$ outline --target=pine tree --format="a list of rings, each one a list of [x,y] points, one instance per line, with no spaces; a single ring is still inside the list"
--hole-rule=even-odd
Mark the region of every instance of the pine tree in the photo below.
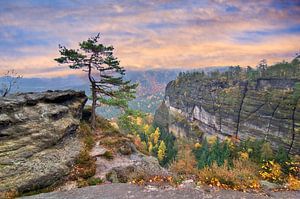
[[[195,156],[197,161],[197,166],[200,170],[201,169],[208,165],[209,164],[208,160],[209,162],[209,148],[208,143],[206,138],[203,140],[202,147],[195,150],[194,151]]]
[[[156,144],[157,144],[160,136],[160,131],[158,127],[157,127],[154,133],[153,134],[153,143]]]
[[[148,151],[151,155],[153,149],[153,145],[152,142],[148,142]]]
[[[197,163],[194,155],[189,145],[188,144],[184,144],[186,145],[181,146],[177,156],[176,161],[175,161],[170,165],[170,169],[178,174],[188,175],[191,174],[195,174],[196,171],[197,173],[196,167]]]
[[[135,90],[138,84],[133,84],[129,81],[124,81],[125,69],[120,64],[119,60],[113,55],[114,46],[106,46],[98,42],[100,38],[100,34],[96,34],[98,35],[80,43],[79,44],[79,49],[67,49],[66,47],[59,45],[59,50],[61,57],[54,59],[59,63],[68,65],[72,69],[80,69],[87,73],[91,88],[92,94],[92,107],[91,124],[93,128],[95,128],[96,112],[96,108],[102,104],[117,106],[124,110],[128,105],[128,101],[134,98]]]
[[[160,144],[158,150],[158,160],[161,161],[164,159],[166,151],[166,146],[163,140],[160,142]]]

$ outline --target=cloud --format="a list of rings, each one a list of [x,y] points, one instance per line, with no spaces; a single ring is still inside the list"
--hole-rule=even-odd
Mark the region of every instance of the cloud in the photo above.
[[[56,70],[57,65],[53,60],[58,54],[58,43],[74,48],[81,41],[100,32],[104,43],[114,45],[117,56],[125,67],[144,68],[200,67],[204,66],[239,65],[255,65],[260,59],[265,58],[272,62],[291,58],[299,49],[300,6],[296,3],[287,3],[269,0],[263,1],[240,1],[232,0],[228,1],[166,0],[133,1],[127,0],[122,1],[112,0],[92,0],[85,2],[73,0],[65,1],[43,1],[34,0],[30,1],[14,1],[0,2],[0,48],[2,52],[0,56],[0,71],[12,67],[23,72],[25,76],[60,76],[75,72],[67,69],[63,70]]]

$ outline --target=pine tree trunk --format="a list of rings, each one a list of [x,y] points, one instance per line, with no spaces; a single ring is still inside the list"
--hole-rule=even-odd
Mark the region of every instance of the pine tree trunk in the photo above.
[[[95,129],[96,121],[96,106],[97,98],[96,91],[96,87],[95,83],[92,83],[92,105],[91,120],[91,125],[92,129]]]

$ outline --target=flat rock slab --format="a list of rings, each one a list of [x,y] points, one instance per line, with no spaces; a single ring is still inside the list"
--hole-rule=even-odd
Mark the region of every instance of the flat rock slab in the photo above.
[[[105,154],[108,150],[103,147],[99,146],[99,142],[97,143],[96,144],[94,148],[93,148],[90,154],[92,157],[98,157]]]
[[[263,194],[255,193],[247,193],[235,191],[227,190],[206,189],[196,188],[183,188],[155,189],[147,187],[139,186],[131,184],[117,184],[109,184],[94,186],[87,187],[73,190],[65,192],[58,192],[46,193],[28,197],[24,197],[24,199],[99,199],[139,199],[152,199],[156,198],[169,199],[178,199],[189,198],[187,199],[211,198],[242,199],[240,198],[249,199],[277,198],[280,199],[296,199],[300,198],[300,191],[278,192],[271,192],[268,196]]]

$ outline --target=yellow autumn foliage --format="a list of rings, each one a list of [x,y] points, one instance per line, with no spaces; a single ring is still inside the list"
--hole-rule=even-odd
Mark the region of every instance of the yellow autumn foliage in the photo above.
[[[181,175],[192,175],[197,174],[197,164],[196,159],[189,145],[184,145],[186,146],[181,147],[179,152],[178,153],[178,157],[170,166],[170,170],[175,173]]]
[[[160,136],[160,132],[159,128],[156,128],[155,132],[153,134],[153,143],[156,144],[157,144]]]
[[[210,138],[209,136],[207,140],[210,145],[214,144],[216,142],[217,138],[217,136],[210,136]]]
[[[281,182],[283,181],[282,176],[281,166],[273,161],[267,161],[266,163],[262,165],[261,169],[263,170],[259,171],[260,176],[265,180],[267,180],[273,182]]]
[[[150,130],[150,126],[147,124],[143,126],[143,131],[144,129],[145,134],[150,135],[151,134]]]
[[[249,159],[249,154],[246,152],[241,152],[240,155],[240,159],[247,160]]]
[[[158,155],[157,153],[158,157],[158,160],[161,161],[164,159],[166,152],[166,146],[164,142],[165,141],[161,141],[158,149]]]
[[[137,117],[136,120],[136,124],[141,126],[143,123],[143,119],[141,117]]]
[[[148,150],[151,155],[153,149],[153,145],[152,142],[148,142]]]
[[[294,190],[300,190],[300,180],[292,175],[289,175],[288,180],[288,185],[289,189]]]
[[[201,148],[201,144],[197,142],[196,144],[195,142],[194,148],[198,149]]]

